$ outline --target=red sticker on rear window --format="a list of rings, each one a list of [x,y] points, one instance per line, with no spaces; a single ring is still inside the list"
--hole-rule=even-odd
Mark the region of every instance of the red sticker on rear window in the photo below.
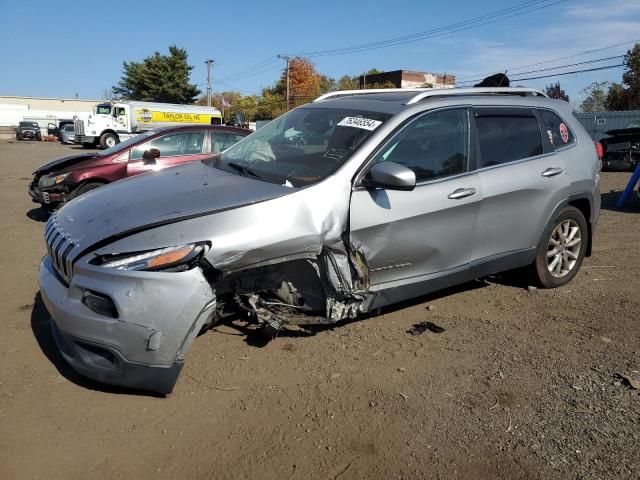
[[[561,138],[564,143],[568,143],[569,139],[569,133],[567,128],[565,124],[564,123],[560,123],[559,128]]]

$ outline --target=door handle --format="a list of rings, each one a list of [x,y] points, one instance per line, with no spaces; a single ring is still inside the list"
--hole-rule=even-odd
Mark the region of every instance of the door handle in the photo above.
[[[563,170],[562,168],[554,167],[549,167],[540,174],[544,177],[552,177],[560,174],[564,171]]]
[[[475,188],[459,188],[454,191],[448,195],[449,200],[450,199],[460,199],[468,197],[473,195],[477,192]]]

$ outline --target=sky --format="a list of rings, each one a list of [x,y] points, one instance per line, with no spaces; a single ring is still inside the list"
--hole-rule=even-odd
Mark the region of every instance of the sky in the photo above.
[[[190,80],[205,91],[207,57],[215,60],[212,70],[213,91],[236,90],[247,94],[260,92],[261,88],[272,85],[282,70],[284,62],[275,56],[332,49],[385,40],[443,27],[521,4],[524,0],[393,1],[325,0],[321,2],[285,1],[174,1],[164,0],[128,2],[113,0],[107,3],[69,0],[58,4],[39,0],[21,1],[0,0],[0,95],[100,98],[122,75],[122,61],[140,61],[157,50],[165,54],[172,43],[187,50],[190,64],[195,66]],[[319,73],[336,78],[346,74],[357,75],[372,68],[384,71],[401,69],[453,74],[460,78],[507,70],[511,74],[624,54],[633,43],[538,66],[513,69],[619,43],[640,40],[640,0],[566,0],[534,12],[479,27],[396,46],[343,55],[311,57]],[[541,88],[557,79],[573,100],[578,100],[582,88],[594,81],[620,81],[622,68],[518,83]],[[619,63],[616,59],[607,62],[578,66],[574,69]]]

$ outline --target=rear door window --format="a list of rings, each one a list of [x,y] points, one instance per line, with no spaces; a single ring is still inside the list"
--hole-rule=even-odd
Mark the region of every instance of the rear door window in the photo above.
[[[478,168],[499,165],[543,154],[543,144],[538,121],[532,110],[527,109],[477,109],[474,113],[480,149],[480,156]]]
[[[555,113],[549,110],[538,110],[544,131],[546,132],[552,145],[556,150],[558,149],[575,143],[575,137],[565,122]]]

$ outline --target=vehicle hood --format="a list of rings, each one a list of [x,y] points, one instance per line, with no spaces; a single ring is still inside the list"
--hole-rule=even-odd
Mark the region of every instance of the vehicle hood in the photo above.
[[[55,222],[73,241],[79,243],[83,251],[97,244],[123,237],[158,226],[244,206],[286,195],[296,191],[296,189],[266,182],[226,172],[198,162],[191,163],[155,171],[120,181],[91,191],[71,201],[53,215]]]
[[[57,172],[63,169],[67,169],[83,162],[96,159],[99,155],[96,153],[85,153],[65,157],[47,163],[38,168],[34,173],[34,175],[41,176],[53,172]],[[105,157],[105,163],[109,163],[108,157]]]

